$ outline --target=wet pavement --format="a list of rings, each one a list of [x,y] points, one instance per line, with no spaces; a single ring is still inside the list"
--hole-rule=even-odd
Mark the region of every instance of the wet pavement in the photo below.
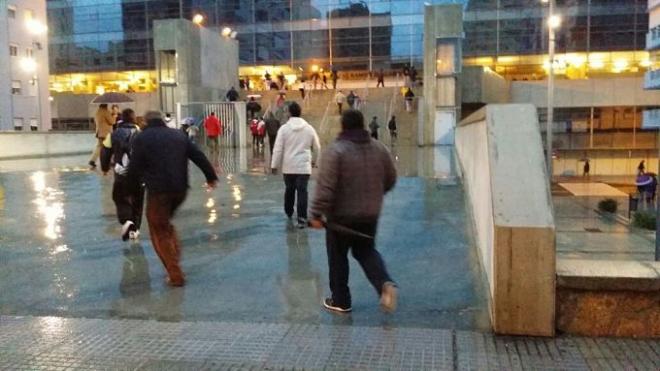
[[[488,331],[490,327],[485,288],[470,236],[461,187],[443,180],[453,159],[429,163],[426,159],[443,157],[436,153],[418,153],[413,149],[400,149],[397,153],[401,174],[415,176],[401,178],[395,190],[387,197],[378,235],[378,246],[401,290],[399,311],[393,315],[382,314],[378,309],[378,298],[356,263],[351,260],[351,284],[354,313],[348,316],[334,316],[323,311],[319,304],[327,291],[327,265],[323,232],[296,229],[289,225],[282,212],[283,184],[280,176],[265,175],[266,157],[238,151],[225,151],[216,165],[223,177],[219,189],[209,194],[203,188],[203,177],[197,169],[191,168],[191,190],[175,221],[183,243],[183,266],[189,282],[185,288],[173,289],[164,285],[164,271],[152,248],[144,224],[142,242],[133,245],[121,242],[111,196],[112,176],[103,177],[82,167],[86,156],[0,162],[0,314],[97,318],[156,319],[166,321],[228,321],[241,322],[437,328]]]

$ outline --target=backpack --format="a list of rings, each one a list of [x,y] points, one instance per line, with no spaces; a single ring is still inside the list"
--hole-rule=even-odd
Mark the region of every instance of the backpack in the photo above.
[[[113,157],[115,165],[114,168],[115,173],[119,175],[127,175],[132,149],[132,144],[139,131],[139,130],[136,126],[132,128],[125,128],[119,127],[112,135],[112,139],[114,150]]]
[[[250,125],[250,131],[252,135],[258,135],[258,121],[256,120],[251,120]]]

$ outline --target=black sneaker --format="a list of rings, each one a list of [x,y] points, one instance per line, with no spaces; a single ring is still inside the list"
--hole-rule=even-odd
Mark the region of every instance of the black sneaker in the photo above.
[[[301,229],[305,229],[308,225],[308,221],[306,219],[302,218],[298,218],[298,228]]]
[[[94,169],[97,167],[95,162],[93,161],[89,161],[88,163],[91,168]]]
[[[130,233],[136,230],[134,223],[131,221],[127,221],[122,225],[121,232],[121,236],[123,241],[127,241],[129,239]]]
[[[330,311],[332,311],[340,313],[347,313],[352,311],[352,307],[342,307],[335,305],[332,299],[331,298],[327,298],[322,302],[323,307]]]

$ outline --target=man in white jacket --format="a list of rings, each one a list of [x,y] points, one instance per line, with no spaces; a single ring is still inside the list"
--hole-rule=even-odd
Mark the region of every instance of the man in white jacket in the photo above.
[[[297,193],[297,210],[298,228],[304,228],[307,224],[307,208],[308,196],[307,187],[313,164],[320,153],[321,148],[318,136],[314,128],[301,117],[301,107],[293,101],[289,106],[290,119],[279,129],[274,148],[271,166],[274,175],[279,169],[283,174],[286,188],[285,193],[284,207],[287,218],[292,219]]]

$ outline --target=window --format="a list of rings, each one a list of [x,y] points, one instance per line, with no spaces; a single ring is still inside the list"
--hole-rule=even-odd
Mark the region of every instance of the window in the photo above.
[[[9,5],[7,10],[8,16],[8,18],[13,19],[15,19],[16,15],[16,7],[12,5]]]
[[[11,93],[14,95],[20,95],[21,93],[21,81],[15,80],[13,81],[12,82],[11,89]]]
[[[38,131],[39,127],[39,121],[35,118],[31,118],[30,121],[30,127],[31,131]]]
[[[18,46],[13,44],[10,44],[9,47],[9,52],[10,56],[18,56]]]
[[[34,19],[34,12],[32,10],[26,9],[24,12],[24,16],[26,21],[30,21]]]
[[[26,48],[26,57],[31,58],[34,56],[34,52],[32,48]]]
[[[13,121],[14,125],[14,129],[17,131],[22,131],[23,129],[23,118],[14,118]]]

